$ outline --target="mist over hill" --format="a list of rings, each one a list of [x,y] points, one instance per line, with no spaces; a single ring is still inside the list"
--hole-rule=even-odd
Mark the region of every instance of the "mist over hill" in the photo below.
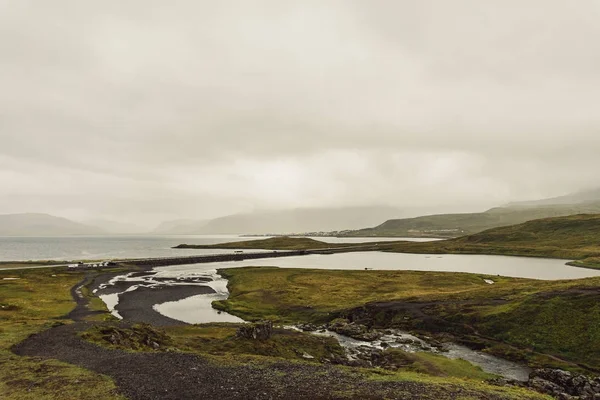
[[[587,213],[600,213],[600,189],[597,189],[554,198],[514,203],[501,207],[495,207],[484,212],[474,213],[443,214],[427,215],[413,218],[391,219],[375,227],[356,230],[343,234],[347,236],[395,236],[418,237],[454,237],[477,233],[489,229],[504,226],[518,224],[531,220],[542,218],[566,216]]]
[[[0,236],[50,236],[73,235],[95,235],[106,233],[102,229],[92,226],[72,221],[68,219],[40,213],[25,213],[23,214],[14,214],[0,215]]]
[[[276,211],[266,211],[226,216],[206,221],[182,220],[165,222],[155,229],[154,233],[165,234],[257,234],[280,233],[297,233],[354,229],[374,224],[392,217],[401,215],[401,211],[397,208],[384,206],[371,206],[367,207],[321,208],[304,208]]]

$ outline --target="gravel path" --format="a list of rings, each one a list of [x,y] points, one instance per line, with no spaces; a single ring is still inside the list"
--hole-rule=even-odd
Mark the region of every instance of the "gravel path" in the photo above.
[[[168,352],[134,353],[100,347],[78,337],[77,332],[90,327],[91,323],[80,322],[62,326],[32,336],[12,349],[17,355],[57,359],[109,376],[114,380],[121,393],[132,400],[163,399],[167,400],[206,399],[339,399],[345,398],[368,399],[453,399],[469,397],[483,399],[502,399],[497,396],[488,396],[458,387],[444,387],[412,382],[383,382],[369,381],[355,374],[332,366],[294,363],[279,361],[272,364],[258,363],[241,366],[219,365],[203,357],[188,353]]]

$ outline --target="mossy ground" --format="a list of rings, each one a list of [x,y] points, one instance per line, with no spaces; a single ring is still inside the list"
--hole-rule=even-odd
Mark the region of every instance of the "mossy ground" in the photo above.
[[[62,269],[47,269],[0,271],[0,394],[3,399],[112,399],[119,398],[114,383],[106,377],[71,365],[51,360],[41,361],[26,357],[19,357],[10,352],[10,348],[32,334],[50,328],[53,324],[70,323],[65,317],[74,307],[74,302],[70,294],[70,288],[84,278],[81,272],[72,272]],[[4,278],[19,278],[15,280],[4,280]]]
[[[212,323],[214,324],[186,325],[157,329],[148,325],[138,324],[129,328],[119,327],[115,325],[96,326],[83,333],[84,338],[100,345],[132,351],[160,351],[173,350],[218,356],[239,355],[272,357],[295,360],[308,360],[302,357],[306,353],[313,357],[309,361],[318,362],[324,359],[343,355],[343,350],[334,338],[322,337],[275,327],[272,337],[266,340],[254,340],[237,337],[236,332],[239,325],[226,323]],[[111,343],[111,337],[117,336],[118,343]],[[152,346],[152,342],[159,344],[156,348]]]
[[[216,307],[247,319],[269,318],[283,322],[325,322],[342,315],[352,315],[353,309],[366,310],[369,324],[428,332],[437,334],[448,333],[499,353],[508,354],[537,366],[555,358],[558,366],[596,370],[600,367],[600,278],[562,281],[543,281],[459,273],[401,271],[349,271],[264,268],[251,267],[221,270],[220,273],[229,279],[230,298],[215,303]],[[485,283],[484,278],[496,281],[493,285]],[[368,306],[390,303],[385,307]]]

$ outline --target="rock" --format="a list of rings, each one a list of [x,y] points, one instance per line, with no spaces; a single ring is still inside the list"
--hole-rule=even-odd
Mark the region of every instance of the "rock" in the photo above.
[[[273,326],[272,321],[262,321],[250,324],[246,324],[237,329],[236,335],[238,337],[255,340],[265,340],[269,339],[272,335]]]
[[[302,355],[303,358],[308,359],[314,359],[315,357],[305,352]]]
[[[317,326],[316,326],[313,324],[308,323],[304,324],[298,325],[298,328],[306,332],[313,332],[317,330]]]
[[[329,325],[329,329],[339,334],[351,337],[358,340],[369,341],[373,341],[378,339],[383,335],[379,332],[375,331],[370,331],[365,325],[354,323],[348,323],[343,320],[335,320]]]
[[[540,392],[552,395],[557,398],[566,400],[575,399],[583,400],[600,398],[600,378],[590,378],[584,375],[577,374],[573,374],[567,371],[546,368],[533,371],[530,375],[528,386]]]
[[[562,387],[552,382],[536,377],[535,377],[529,381],[529,387],[541,393],[557,396],[564,391]]]

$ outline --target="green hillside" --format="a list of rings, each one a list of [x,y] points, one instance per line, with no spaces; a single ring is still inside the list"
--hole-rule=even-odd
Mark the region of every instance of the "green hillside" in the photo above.
[[[568,204],[498,207],[479,213],[445,214],[423,216],[412,218],[389,220],[376,227],[352,231],[344,235],[356,237],[365,236],[429,237],[455,237],[477,233],[489,229],[504,226],[518,224],[535,219],[564,216],[586,213],[600,213],[600,201],[579,204]]]
[[[595,266],[600,265],[600,214],[581,214],[569,216],[539,219],[530,221],[520,224],[487,230],[480,233],[442,241],[422,243],[410,242],[394,242],[382,247],[387,251],[423,253],[453,253],[514,255],[547,257],[578,260],[575,265]]]

